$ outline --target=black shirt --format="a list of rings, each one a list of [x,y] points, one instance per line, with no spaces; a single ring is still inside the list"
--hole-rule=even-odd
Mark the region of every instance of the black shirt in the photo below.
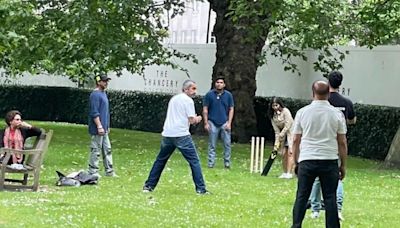
[[[342,111],[344,115],[347,120],[351,120],[355,118],[356,115],[354,110],[352,101],[337,92],[331,92],[328,100],[331,105],[337,108],[341,111]]]

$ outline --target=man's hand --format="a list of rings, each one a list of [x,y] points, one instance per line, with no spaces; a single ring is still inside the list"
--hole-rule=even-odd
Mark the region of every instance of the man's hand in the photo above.
[[[339,179],[342,180],[344,179],[346,174],[346,170],[344,166],[340,166],[339,171]]]
[[[97,130],[98,130],[98,134],[100,135],[104,135],[105,133],[105,131],[103,127],[98,127]]]
[[[202,121],[202,117],[203,116],[199,115],[197,116],[196,117],[196,123],[200,123]]]
[[[207,121],[206,123],[205,121],[204,125],[204,129],[208,132],[210,131],[210,126]]]
[[[227,122],[225,125],[225,130],[230,131],[231,129],[231,123]]]

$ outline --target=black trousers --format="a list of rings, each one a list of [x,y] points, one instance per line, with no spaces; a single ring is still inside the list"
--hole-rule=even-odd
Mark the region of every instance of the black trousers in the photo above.
[[[336,228],[340,227],[336,201],[336,193],[339,177],[338,160],[306,160],[299,163],[298,172],[298,185],[295,204],[293,210],[293,228],[302,227],[302,222],[305,216],[307,204],[312,188],[313,183],[316,177],[319,177],[321,185],[323,197],[324,198],[326,215],[325,220],[327,228]]]

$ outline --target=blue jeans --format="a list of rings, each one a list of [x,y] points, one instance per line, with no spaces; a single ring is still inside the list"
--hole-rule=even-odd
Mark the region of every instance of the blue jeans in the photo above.
[[[311,208],[313,212],[319,212],[321,209],[321,190],[320,183],[319,179],[316,179],[314,182],[312,189],[312,191],[310,196]],[[339,180],[337,189],[336,193],[337,199],[337,205],[338,211],[341,211],[342,210],[344,194],[343,187],[343,182],[340,180]]]
[[[226,124],[225,124],[221,126],[216,126],[212,121],[208,121],[210,128],[209,134],[208,151],[208,166],[212,168],[215,164],[216,154],[216,146],[219,135],[221,134],[221,139],[223,140],[224,152],[224,165],[226,166],[230,166],[231,152],[231,130],[226,130],[225,128]]]
[[[110,174],[114,172],[112,162],[113,164],[112,157],[111,148],[111,144],[109,138],[108,133],[107,133],[103,135],[91,135],[91,143],[89,156],[88,173],[91,174],[97,174],[99,171],[99,162],[100,154],[101,154],[103,159],[103,163],[105,170],[106,174]]]
[[[298,174],[298,184],[295,203],[293,209],[293,223],[292,227],[301,227],[303,219],[304,219],[307,207],[307,202],[309,198],[315,178],[319,177],[322,189],[322,193],[324,198],[326,214],[325,218],[326,228],[335,228],[340,227],[336,201],[336,190],[338,185],[339,175],[338,160],[307,160],[299,163]]]
[[[191,136],[187,135],[188,136],[176,137],[164,137],[162,138],[160,151],[153,165],[147,180],[146,179],[145,185],[153,189],[157,186],[162,172],[168,160],[176,148],[180,150],[182,154],[189,164],[191,169],[192,173],[193,180],[195,184],[195,188],[197,192],[202,192],[206,191],[206,188],[202,173],[200,162],[194,143]]]

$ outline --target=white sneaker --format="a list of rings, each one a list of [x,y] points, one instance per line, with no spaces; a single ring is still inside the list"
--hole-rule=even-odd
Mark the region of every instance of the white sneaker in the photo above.
[[[286,173],[282,173],[278,178],[284,179],[288,177],[285,177],[288,175]]]
[[[342,211],[338,211],[338,217],[340,221],[344,221],[344,218],[341,212]]]
[[[311,215],[311,218],[314,219],[319,218],[319,212],[317,211],[313,211]]]
[[[293,178],[293,174],[289,173],[286,174],[286,179],[292,179]]]

